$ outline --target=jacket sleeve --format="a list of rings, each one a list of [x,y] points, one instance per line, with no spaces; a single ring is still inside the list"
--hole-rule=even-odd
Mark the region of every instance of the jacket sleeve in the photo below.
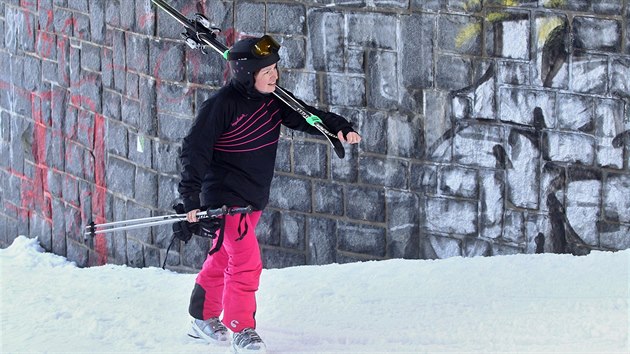
[[[331,133],[336,134],[340,131],[344,132],[344,137],[347,133],[355,131],[354,130],[351,123],[343,117],[337,114],[320,110],[306,104],[302,100],[295,98],[292,93],[291,95],[311,113],[319,117]],[[314,135],[322,134],[318,130],[307,122],[304,117],[282,102],[284,107],[283,124],[289,128],[305,132]]]
[[[202,104],[188,133],[182,143],[182,148],[180,156],[181,168],[182,168],[181,179],[178,186],[178,191],[182,199],[185,211],[187,212],[201,207],[200,200],[201,185],[211,163],[213,155],[213,148],[217,139],[223,131],[224,114],[221,113],[212,100],[207,100]]]

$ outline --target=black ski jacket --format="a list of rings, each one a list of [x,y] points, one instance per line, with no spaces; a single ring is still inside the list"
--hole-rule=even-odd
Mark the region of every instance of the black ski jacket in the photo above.
[[[250,205],[256,210],[263,210],[268,202],[271,182],[273,175],[281,124],[290,128],[313,134],[322,134],[300,115],[271,94],[266,95],[248,90],[237,81],[233,80],[201,105],[191,129],[183,141],[180,159],[182,167],[182,179],[178,187],[186,211],[202,208],[212,208]],[[306,105],[300,101],[310,112],[319,116],[332,133],[341,131],[345,134],[352,131],[351,124],[344,118],[333,113],[324,112]]]

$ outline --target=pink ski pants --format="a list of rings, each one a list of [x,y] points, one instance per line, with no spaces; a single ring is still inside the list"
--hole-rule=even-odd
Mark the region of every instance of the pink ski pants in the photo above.
[[[203,320],[214,317],[219,317],[223,311],[222,321],[232,332],[239,332],[246,328],[256,328],[255,316],[256,308],[255,294],[259,286],[259,280],[262,270],[262,263],[259,246],[255,233],[255,229],[262,211],[256,211],[249,214],[226,215],[224,237],[222,248],[206,259],[196,279],[196,284],[192,294],[189,311],[192,316]],[[214,238],[213,247],[216,243],[218,238]]]

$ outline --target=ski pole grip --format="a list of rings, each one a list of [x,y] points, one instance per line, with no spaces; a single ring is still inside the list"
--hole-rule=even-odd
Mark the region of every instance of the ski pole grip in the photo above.
[[[248,214],[252,212],[253,210],[252,206],[248,206],[246,207],[242,207],[232,208],[228,210],[229,215],[242,214]]]

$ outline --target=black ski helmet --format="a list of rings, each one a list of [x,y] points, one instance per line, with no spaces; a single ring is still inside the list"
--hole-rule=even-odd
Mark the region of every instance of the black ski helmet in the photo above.
[[[278,52],[280,46],[271,36],[265,35],[259,38],[254,37],[242,39],[234,44],[229,50],[227,57],[230,67],[232,77],[247,88],[251,90],[254,86],[254,74],[260,69],[278,62],[280,58]]]

